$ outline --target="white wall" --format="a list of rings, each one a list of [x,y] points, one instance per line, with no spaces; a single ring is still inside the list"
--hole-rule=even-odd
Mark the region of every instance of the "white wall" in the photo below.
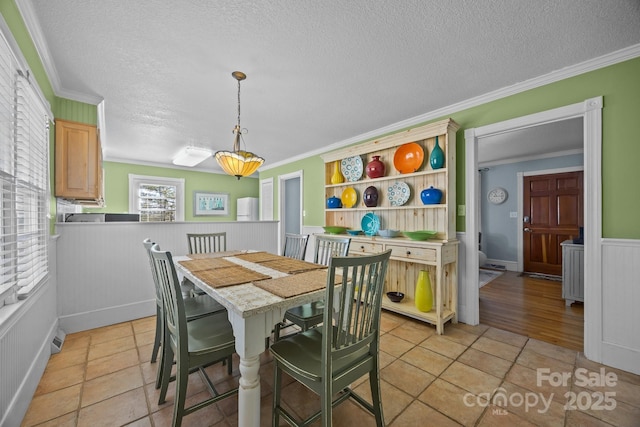
[[[148,259],[142,243],[146,237],[160,245],[161,249],[170,251],[175,255],[185,255],[188,250],[186,233],[201,233],[227,231],[227,249],[251,249],[278,252],[278,221],[258,221],[253,222],[208,222],[156,223],[60,223],[55,226],[59,235],[57,264],[58,300],[58,311],[60,327],[67,334],[139,318],[155,314],[155,294]]]

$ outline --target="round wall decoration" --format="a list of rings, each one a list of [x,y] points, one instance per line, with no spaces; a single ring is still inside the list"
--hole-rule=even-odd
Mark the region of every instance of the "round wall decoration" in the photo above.
[[[497,187],[488,192],[487,197],[488,201],[492,203],[497,205],[502,203],[507,199],[508,195],[507,191],[503,188]]]

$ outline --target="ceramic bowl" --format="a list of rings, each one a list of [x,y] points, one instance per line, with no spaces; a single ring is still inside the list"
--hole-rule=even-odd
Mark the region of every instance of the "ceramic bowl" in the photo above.
[[[422,165],[424,158],[424,150],[418,143],[413,142],[404,144],[398,147],[394,155],[394,167],[402,174],[412,173],[417,171]]]
[[[326,233],[333,234],[340,234],[344,233],[347,229],[346,227],[336,226],[323,226],[323,230],[324,229]]]
[[[358,235],[362,234],[362,230],[347,230],[347,233],[350,235]]]
[[[412,240],[426,240],[436,235],[437,233],[436,231],[422,230],[420,231],[404,231],[403,234]]]
[[[400,231],[398,230],[386,229],[382,230],[382,229],[378,231],[378,235],[382,237],[392,238],[400,235]]]
[[[398,292],[387,292],[387,297],[393,302],[400,302],[404,297],[404,293]]]
[[[378,216],[372,213],[368,213],[361,219],[361,226],[363,231],[365,235],[372,236],[376,235],[380,227],[380,220]]]

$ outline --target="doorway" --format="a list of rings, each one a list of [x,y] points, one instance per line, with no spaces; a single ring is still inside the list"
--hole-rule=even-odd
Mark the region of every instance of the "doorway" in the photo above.
[[[280,200],[279,203],[279,214],[280,222],[279,243],[278,247],[282,248],[286,233],[301,234],[303,224],[302,222],[303,178],[302,170],[296,172],[280,176],[279,177]]]
[[[581,117],[583,121],[584,182],[585,266],[585,302],[589,302],[590,296],[601,295],[602,290],[601,273],[601,214],[602,210],[601,189],[602,101],[601,97],[588,99],[583,102],[477,128],[467,129],[465,135],[466,216],[464,280],[460,285],[460,321],[474,325],[479,324],[478,247],[478,225],[477,211],[479,199],[476,189],[476,172],[478,168],[478,144],[483,137],[501,134],[515,130]],[[603,345],[602,338],[599,333],[602,327],[602,307],[597,304],[585,304],[584,329],[585,345],[584,349],[586,356],[598,360]]]

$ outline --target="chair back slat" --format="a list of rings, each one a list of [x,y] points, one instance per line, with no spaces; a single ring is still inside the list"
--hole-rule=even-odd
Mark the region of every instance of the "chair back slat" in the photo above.
[[[148,238],[143,241],[143,244],[147,253],[153,280],[154,286],[156,293],[156,303],[160,306],[162,306],[162,292],[161,288],[159,284],[153,259],[151,255],[151,247],[155,244]]]
[[[285,236],[285,242],[283,250],[283,256],[300,260],[304,260],[306,254],[306,250],[309,237],[309,235],[303,235],[299,234],[287,233]]]
[[[324,319],[324,325],[333,325],[333,333],[323,335],[323,353],[330,362],[332,353],[336,356],[342,353],[346,353],[375,342],[377,352],[377,338],[379,334],[379,323],[382,298],[387,267],[391,250],[379,254],[360,257],[334,257],[330,259],[326,296],[325,301],[333,301],[336,294],[334,282],[337,276],[341,277],[340,282],[341,288],[335,306],[336,311],[335,315],[329,310],[325,310]]]
[[[218,232],[216,233],[207,233],[201,234],[191,233],[187,233],[188,245],[189,254],[209,253],[227,251],[226,236],[226,232]]]
[[[156,244],[151,247],[151,255],[153,260],[157,278],[162,290],[164,309],[164,315],[167,329],[171,336],[171,342],[176,348],[179,347],[179,336],[187,337],[186,324],[186,317],[183,299],[180,284],[170,252],[160,250],[159,246]]]
[[[331,237],[319,235],[315,237],[315,249],[314,262],[318,264],[329,265],[331,258],[335,256],[347,257],[351,240],[350,238]]]

